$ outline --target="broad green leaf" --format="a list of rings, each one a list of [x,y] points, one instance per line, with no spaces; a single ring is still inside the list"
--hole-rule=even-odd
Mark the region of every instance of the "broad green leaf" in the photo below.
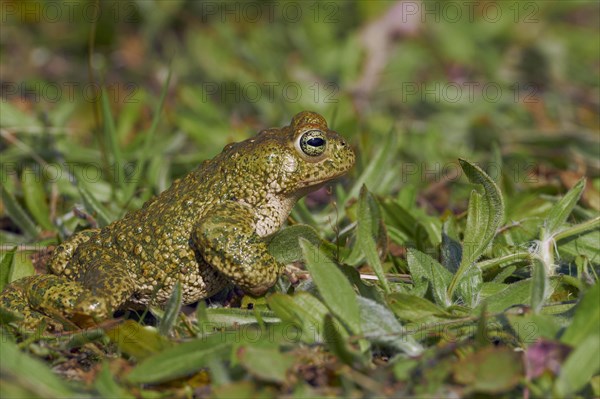
[[[495,258],[489,259],[484,260],[476,263],[476,267],[484,271],[498,267],[499,268],[504,268],[516,263],[529,262],[532,257],[530,253],[526,251],[519,251],[501,256]]]
[[[492,179],[477,166],[465,160],[459,159],[460,165],[471,183],[481,185],[483,189],[483,195],[473,190],[471,194],[468,211],[467,222],[463,244],[461,263],[448,288],[448,298],[452,299],[456,287],[467,273],[470,268],[475,267],[474,263],[483,253],[491,243],[504,218],[504,206],[502,196],[498,187]]]
[[[544,229],[547,235],[551,236],[558,232],[560,228],[566,221],[568,217],[571,213],[574,207],[579,200],[585,186],[585,179],[583,177],[552,207],[544,222]]]
[[[132,383],[157,383],[167,381],[181,377],[199,370],[207,365],[211,357],[223,358],[227,356],[231,350],[232,345],[237,341],[238,343],[240,338],[236,334],[218,333],[213,335],[180,344],[171,348],[166,349],[142,360],[127,376],[127,380]]]
[[[500,284],[504,283],[507,278],[509,277],[516,271],[517,267],[515,266],[510,266],[506,267],[497,274],[490,283],[496,283]]]
[[[531,297],[530,302],[534,313],[540,313],[541,310],[545,302],[553,292],[550,288],[549,280],[544,266],[538,259],[534,259],[532,267]]]
[[[568,227],[562,230],[558,233],[554,235],[556,241],[564,240],[595,231],[597,231],[600,227],[600,215],[584,222]]]
[[[106,331],[111,340],[116,343],[121,351],[137,358],[138,360],[146,358],[172,345],[153,328],[148,327],[144,327],[132,320],[126,320],[126,321]]]
[[[32,260],[29,253],[21,251],[17,251],[13,259],[13,263],[10,269],[9,282],[12,282],[21,278],[33,275],[36,273],[35,269],[33,265]]]
[[[556,317],[543,314],[535,314],[531,313],[519,314],[514,314],[507,312],[505,315],[511,327],[518,337],[521,343],[525,344],[526,346],[538,342],[540,338],[554,340],[562,327]]]
[[[361,352],[350,345],[347,333],[345,329],[331,314],[326,314],[323,322],[324,328],[323,333],[327,347],[338,359],[352,367],[364,367],[367,363],[367,359]]]
[[[3,251],[2,256],[0,260],[0,293],[4,289],[5,285],[10,282],[10,276],[12,273],[12,268],[14,263],[14,259],[17,248],[15,245],[13,248],[7,251]]]
[[[50,213],[44,188],[42,183],[40,174],[35,172],[30,168],[26,168],[23,172],[21,176],[23,195],[27,209],[39,225],[46,230],[54,230],[55,228],[51,222],[50,217]]]
[[[475,267],[469,269],[462,279],[457,288],[456,292],[458,297],[461,298],[463,303],[470,307],[476,307],[480,300],[480,296],[483,282],[481,271]]]
[[[205,315],[203,318],[199,318],[199,324],[202,323],[202,328],[209,329],[219,329],[236,325],[240,326],[242,325],[257,324],[256,309],[250,310],[238,308],[209,308],[205,310]],[[259,311],[260,316],[264,322],[271,323],[275,323],[281,321],[273,312],[267,311]]]
[[[554,386],[554,390],[558,397],[569,397],[584,388],[590,381],[592,377],[600,371],[600,333],[597,328],[596,331],[587,336],[580,342],[562,365],[561,369]]]
[[[96,378],[94,382],[94,386],[100,395],[100,397],[109,398],[113,398],[132,399],[136,397],[131,394],[125,389],[117,384],[109,366],[109,362],[105,360],[102,365],[100,372],[96,376]]]
[[[558,253],[562,261],[566,261],[570,262],[575,256],[583,256],[593,262],[598,263],[600,256],[598,243],[600,242],[600,229],[587,231],[578,235],[563,239],[560,241],[557,240],[557,245]]]
[[[491,394],[505,392],[513,388],[520,382],[524,375],[522,354],[506,347],[488,347],[468,355],[454,365],[454,377],[456,381],[466,386],[468,389]]]
[[[2,382],[0,390],[3,398],[5,392],[12,388],[13,392],[19,391],[23,397],[76,397],[87,398],[92,396],[81,392],[77,392],[55,374],[52,371],[46,364],[20,351],[18,347],[13,343],[2,339],[0,342],[0,351],[1,355],[0,370],[2,377]]]
[[[3,184],[1,187],[1,199],[3,204],[4,210],[15,224],[30,238],[37,237],[39,233],[38,228],[14,197],[12,194],[7,191]]]
[[[173,326],[174,326],[182,306],[182,290],[181,285],[179,281],[177,281],[173,289],[173,291],[165,307],[165,311],[160,323],[158,331],[160,335],[167,336],[171,330]]]
[[[368,340],[403,352],[410,356],[419,356],[423,351],[423,347],[415,341],[413,337],[408,335],[404,335],[405,331],[394,315],[389,309],[378,303],[369,299],[362,297],[358,297],[358,301],[360,308],[363,333]]]
[[[282,353],[275,347],[264,347],[256,345],[244,345],[237,349],[237,357],[243,367],[251,374],[262,380],[270,382],[281,383],[285,382],[287,372],[295,362],[295,358],[291,355]]]
[[[499,292],[485,298],[479,306],[483,306],[483,303],[487,304],[487,308],[490,313],[495,313],[502,312],[511,306],[520,305],[524,305],[529,306],[531,303],[531,289],[532,279],[525,279],[506,285],[506,288]],[[554,279],[550,279],[549,285],[550,289],[554,289],[558,284],[558,280]]]
[[[424,320],[432,316],[449,316],[445,309],[444,309],[424,298],[410,294],[400,293],[394,293],[387,297],[391,309],[399,319],[413,322],[416,321]]]
[[[331,311],[355,335],[361,335],[360,313],[356,295],[353,288],[346,277],[339,269],[337,265],[315,246],[306,240],[301,238],[300,243],[307,268],[325,304]]]
[[[487,174],[490,175],[496,184],[500,185],[502,180],[503,161],[502,157],[502,153],[497,141],[494,141],[492,145],[492,161],[488,165],[487,170]]]
[[[489,312],[494,313],[501,312],[514,305],[529,305],[531,296],[531,279],[527,279],[516,282],[506,286],[506,288],[496,294],[488,296],[479,306],[481,306],[485,303]]]
[[[306,292],[299,292],[292,296],[286,295],[279,293],[275,293],[266,298],[270,308],[281,318],[284,323],[293,323],[302,329],[302,341],[308,343],[322,342],[323,320],[328,311],[327,307],[320,302],[317,298]]]
[[[431,287],[434,299],[437,304],[444,306],[450,306],[451,302],[447,294],[447,287],[452,277],[450,273],[438,262],[430,256],[413,248],[408,248],[407,263],[414,281],[422,278],[429,282]]]
[[[576,310],[571,323],[561,338],[561,342],[574,346],[580,345],[586,337],[591,336],[599,331],[600,325],[600,306],[597,305],[600,303],[600,283],[596,282],[596,284],[587,290],[584,294],[582,299],[575,307]]]
[[[299,238],[303,238],[315,245],[319,245],[323,242],[314,228],[307,225],[293,225],[282,230],[273,237],[268,246],[270,254],[275,257],[275,259],[281,263],[288,264],[302,259],[302,252],[299,243]]]
[[[360,193],[359,202],[358,219],[357,236],[358,244],[362,250],[369,264],[374,271],[382,285],[386,293],[390,293],[390,288],[386,278],[380,258],[378,253],[376,241],[374,235],[381,231],[380,227],[382,223],[379,210],[378,205],[375,199],[365,186],[363,186]]]
[[[507,287],[507,284],[502,283],[493,281],[488,281],[490,282],[484,282],[482,285],[480,293],[480,294],[483,300],[490,296],[498,293],[503,290]]]

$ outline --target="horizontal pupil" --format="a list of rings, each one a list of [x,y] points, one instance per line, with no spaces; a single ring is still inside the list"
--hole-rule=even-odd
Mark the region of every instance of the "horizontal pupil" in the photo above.
[[[307,142],[310,146],[317,147],[321,146],[325,143],[324,139],[320,138],[312,138],[307,141]]]

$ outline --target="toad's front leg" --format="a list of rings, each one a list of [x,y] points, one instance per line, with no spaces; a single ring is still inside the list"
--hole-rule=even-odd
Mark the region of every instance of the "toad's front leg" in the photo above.
[[[274,285],[282,269],[283,265],[278,262],[269,254],[267,241],[255,232],[255,217],[250,207],[237,202],[228,201],[208,211],[206,216],[196,227],[193,236],[195,246],[207,263],[225,275],[230,281],[249,293],[256,296],[264,294],[270,287]]]

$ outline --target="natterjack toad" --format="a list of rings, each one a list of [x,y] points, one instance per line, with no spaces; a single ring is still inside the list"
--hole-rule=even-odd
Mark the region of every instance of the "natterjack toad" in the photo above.
[[[191,303],[214,294],[231,282],[253,295],[261,295],[275,283],[283,267],[268,252],[265,237],[277,231],[285,221],[295,203],[299,198],[348,171],[354,165],[355,155],[343,138],[328,128],[324,117],[312,112],[301,112],[294,117],[288,127],[268,129],[245,141],[228,145],[214,159],[206,161],[186,176],[174,182],[169,189],[145,203],[142,208],[103,228],[75,234],[56,249],[49,263],[50,274],[27,277],[9,284],[0,296],[0,305],[23,314],[22,326],[31,330],[43,320],[59,330],[60,326],[51,316],[60,315],[75,322],[91,318],[98,321],[110,317],[116,309],[165,302],[171,294],[177,281],[181,284],[184,303]]]

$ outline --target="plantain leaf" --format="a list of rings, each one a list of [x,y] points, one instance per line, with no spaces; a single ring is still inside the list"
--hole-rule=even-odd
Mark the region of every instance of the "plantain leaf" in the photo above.
[[[356,335],[361,334],[361,329],[360,312],[356,295],[350,283],[334,262],[329,259],[322,251],[307,240],[301,238],[300,243],[307,268],[325,304],[336,317],[348,328],[350,332]]]
[[[473,191],[470,198],[465,235],[463,242],[461,263],[448,288],[448,298],[452,299],[457,286],[472,267],[476,267],[474,263],[490,245],[503,220],[504,214],[504,205],[501,193],[495,182],[479,167],[465,160],[459,159],[460,165],[471,183],[482,185],[483,194]]]
[[[407,258],[408,266],[414,281],[422,279],[429,282],[435,302],[440,305],[445,307],[451,305],[451,301],[447,295],[447,288],[452,276],[442,265],[430,256],[413,248],[409,248]]]
[[[271,295],[266,299],[269,306],[281,319],[285,323],[291,323],[301,328],[302,332],[301,341],[311,344],[318,342],[322,342],[323,320],[328,311],[327,307],[316,298],[307,292],[299,292],[292,296],[276,293]]]
[[[199,370],[207,365],[213,357],[222,358],[229,354],[233,343],[240,338],[236,334],[218,333],[205,338],[201,338],[166,349],[142,360],[127,376],[127,380],[133,383],[154,383],[166,381],[180,377]]]
[[[424,348],[409,335],[404,335],[405,331],[400,323],[389,309],[374,301],[363,297],[357,297],[361,312],[362,329],[366,338],[373,342],[392,348],[405,353],[410,356],[419,356],[422,352]]]
[[[281,353],[277,348],[271,347],[265,347],[254,345],[245,345],[237,349],[237,357],[244,368],[251,374],[262,380],[270,382],[281,383],[285,382],[288,369],[294,364],[295,358],[288,354]]]
[[[534,313],[540,313],[541,310],[545,302],[550,296],[552,292],[547,273],[544,266],[538,259],[534,259],[532,267],[531,297],[530,302]]]
[[[286,264],[301,260],[302,258],[302,252],[299,243],[299,238],[303,238],[315,245],[319,245],[322,241],[314,228],[308,225],[298,224],[286,228],[277,233],[271,240],[268,247],[270,254],[274,256],[277,261]]]

